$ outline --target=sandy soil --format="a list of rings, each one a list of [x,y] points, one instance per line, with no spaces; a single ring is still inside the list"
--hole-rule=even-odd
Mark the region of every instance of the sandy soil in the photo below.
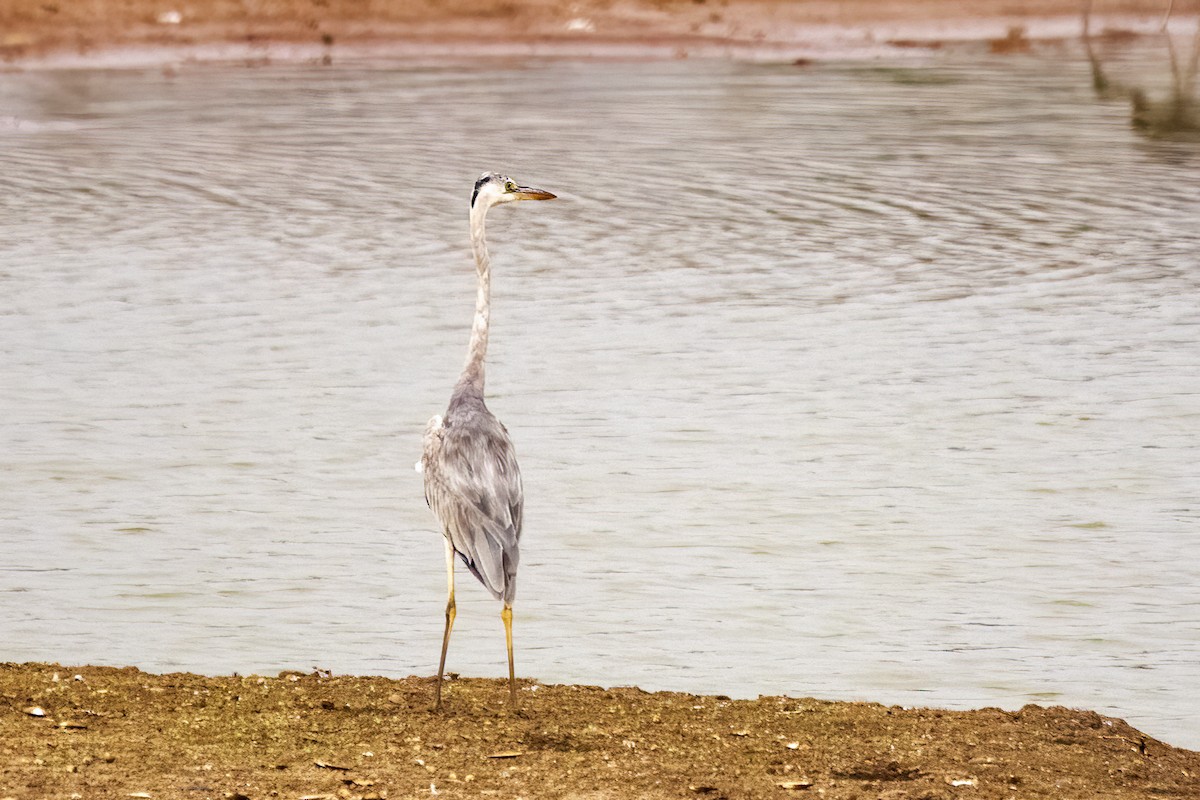
[[[1,0],[0,5],[0,59],[16,63],[67,56],[91,58],[118,50],[137,59],[164,60],[163,51],[188,59],[240,58],[250,55],[273,58],[332,58],[364,52],[378,55],[491,54],[680,56],[684,55],[845,54],[879,47],[934,46],[946,40],[1002,40],[1016,27],[1032,38],[1074,37],[1079,32],[1079,0],[795,0]],[[1107,26],[1147,34],[1157,28],[1166,4],[1160,0],[1096,0],[1097,31]],[[1177,4],[1176,15],[1196,14],[1186,1]]]
[[[447,686],[445,712],[431,712],[431,678],[392,679],[288,673],[273,677],[206,677],[189,674],[154,675],[130,669],[6,663],[0,666],[0,798],[404,798],[408,797],[651,798],[867,798],[927,800],[1029,798],[1200,798],[1200,753],[1172,748],[1118,721],[1091,712],[1029,706],[1013,713],[996,709],[956,712],[776,697],[741,702],[722,697],[523,683],[519,711],[508,711],[506,682],[458,679]]]

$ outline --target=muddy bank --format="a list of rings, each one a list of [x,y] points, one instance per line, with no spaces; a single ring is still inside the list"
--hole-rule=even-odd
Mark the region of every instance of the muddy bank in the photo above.
[[[934,47],[957,39],[1002,41],[1014,31],[1036,39],[1078,35],[1078,0],[982,0],[968,4],[946,0],[806,0],[395,0],[385,3],[350,0],[272,0],[252,3],[229,0],[93,0],[89,2],[9,0],[0,6],[0,60],[14,65],[64,57],[72,65],[110,65],[118,52],[137,62],[177,59],[204,60],[251,58],[286,60],[448,55],[649,56],[723,55],[870,54],[893,48]],[[1166,4],[1149,0],[1111,0],[1096,3],[1096,27],[1147,34],[1157,29]]]
[[[433,714],[431,678],[390,679],[290,672],[271,677],[208,677],[189,674],[154,675],[131,669],[30,664],[0,664],[0,797],[307,798],[495,797],[644,798],[794,797],[855,798],[1200,798],[1200,753],[1172,748],[1118,721],[1092,712],[1030,706],[1015,712],[992,709],[958,712],[777,697],[743,701],[721,697],[522,682],[520,710],[507,709],[507,682],[477,679],[450,682],[445,714]]]

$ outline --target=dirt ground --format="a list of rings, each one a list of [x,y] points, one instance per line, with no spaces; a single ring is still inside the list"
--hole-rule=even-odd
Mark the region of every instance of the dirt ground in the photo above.
[[[1030,706],[1014,712],[991,709],[961,712],[776,697],[745,701],[721,697],[522,682],[520,710],[508,710],[506,682],[476,679],[449,682],[444,713],[432,712],[432,678],[391,679],[288,672],[272,677],[207,677],[190,674],[151,675],[132,668],[71,667],[49,664],[4,664],[0,666],[0,798],[195,798],[199,799],[476,797],[533,798],[859,798],[930,800],[1005,798],[1073,799],[1200,798],[1200,753],[1166,746],[1119,721],[1092,712]]]
[[[882,37],[896,36],[901,45],[944,38],[988,38],[1015,28],[1027,28],[1034,20],[1058,22],[1054,28],[1028,28],[1033,36],[1075,36],[1078,30],[1079,0],[793,0],[0,0],[0,61],[16,62],[61,53],[91,53],[119,48],[193,48],[226,44],[267,46],[285,44],[342,49],[383,42],[490,46],[549,45],[567,49],[609,46],[663,48],[676,53],[689,46],[762,47],[849,35],[874,36],[874,26],[884,25]],[[1132,27],[1144,32],[1155,29],[1168,4],[1166,0],[1095,0],[1097,31],[1110,19],[1122,30]],[[1196,15],[1196,0],[1175,3],[1175,15]]]

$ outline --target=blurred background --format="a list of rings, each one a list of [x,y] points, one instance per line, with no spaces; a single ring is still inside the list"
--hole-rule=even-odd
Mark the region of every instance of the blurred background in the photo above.
[[[752,696],[762,693],[962,708],[1056,703],[1111,713],[1176,746],[1200,747],[1200,184],[1196,120],[1197,8],[1183,3],[999,4],[869,2],[409,3],[212,2],[11,3],[0,10],[0,584],[0,657],[218,673],[320,668],[351,674],[433,674],[446,602],[441,541],[414,468],[426,419],[443,410],[463,359],[475,295],[465,216],[474,178],[493,169],[559,194],[559,202],[496,209],[488,220],[494,275],[488,403],[512,432],[525,475],[527,509],[516,613],[517,674],[543,680]],[[449,669],[471,675],[505,674],[499,606],[462,570]]]

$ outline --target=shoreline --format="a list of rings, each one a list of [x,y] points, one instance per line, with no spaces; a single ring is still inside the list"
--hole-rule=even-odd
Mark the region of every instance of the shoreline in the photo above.
[[[273,14],[255,17],[230,12],[220,0],[194,0],[182,11],[157,11],[165,5],[147,0],[93,3],[102,13],[65,18],[58,5],[28,0],[13,0],[14,9],[0,16],[0,70],[151,68],[196,63],[359,63],[511,58],[601,60],[715,58],[745,61],[862,60],[917,57],[946,47],[985,46],[998,53],[1024,52],[1034,44],[1079,40],[1081,24],[1077,3],[983,0],[966,15],[954,4],[932,0],[898,3],[881,0],[844,3],[767,0],[627,0],[613,3],[560,0],[458,0],[414,9],[402,1],[396,14],[357,15],[334,0],[319,5],[298,0],[278,0]],[[1099,3],[1091,25],[1098,37],[1129,38],[1160,35],[1163,5],[1145,0],[1123,2]],[[1197,22],[1194,15],[1172,17],[1172,31],[1189,32]]]
[[[867,797],[906,798],[1130,798],[1200,796],[1200,753],[1167,745],[1118,720],[1094,712],[1030,705],[1013,712],[992,708],[958,711],[770,696],[749,700],[624,688],[542,684],[521,679],[521,708],[507,708],[507,680],[462,678],[446,684],[446,713],[432,712],[433,679],[335,676],[324,671],[214,677],[182,673],[154,674],[131,668],[9,663],[0,666],[0,797],[24,799],[57,795],[225,798],[308,797],[371,800],[414,796],[611,798],[790,797],[799,792],[834,800]]]

